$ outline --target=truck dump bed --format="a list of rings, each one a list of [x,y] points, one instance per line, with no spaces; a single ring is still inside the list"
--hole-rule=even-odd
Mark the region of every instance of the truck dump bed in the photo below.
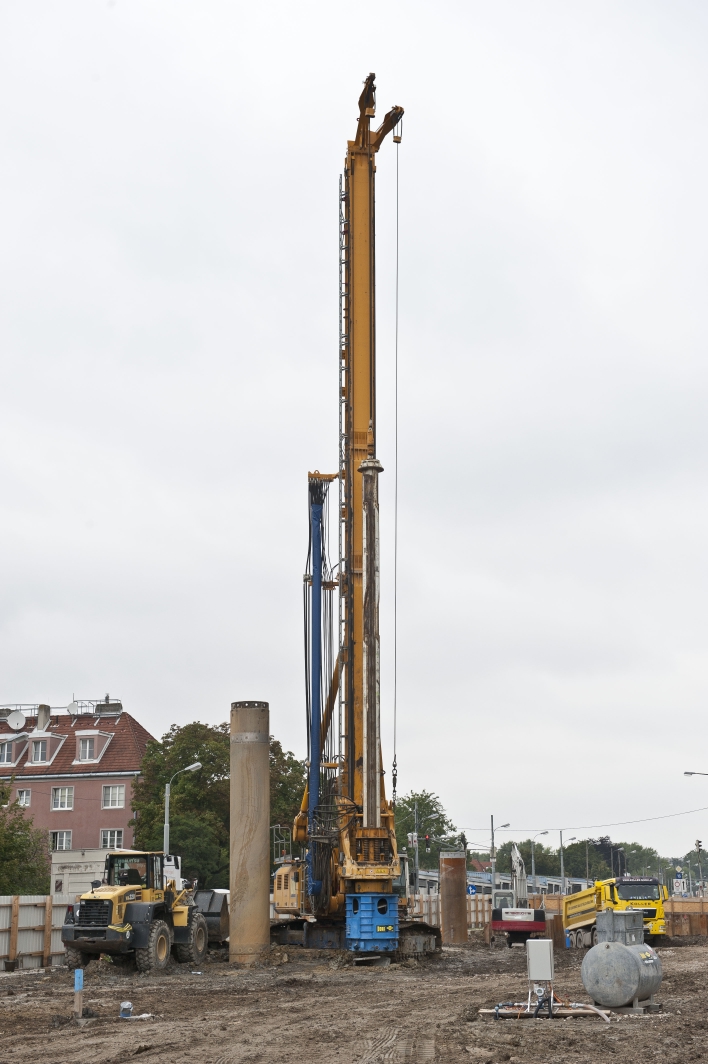
[[[585,927],[589,928],[595,924],[597,913],[600,907],[597,895],[596,889],[593,887],[570,895],[566,895],[563,899],[563,924],[565,929],[577,929]]]

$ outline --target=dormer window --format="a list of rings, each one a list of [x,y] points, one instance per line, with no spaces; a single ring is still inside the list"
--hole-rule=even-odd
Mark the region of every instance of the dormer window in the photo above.
[[[94,738],[81,738],[79,742],[79,761],[91,761],[95,759],[94,751],[95,747],[95,742]]]
[[[32,744],[32,763],[42,763],[47,761],[47,740],[34,740]]]
[[[12,763],[13,759],[12,753],[13,753],[13,742],[5,742],[0,744],[0,763]]]
[[[87,729],[76,732],[76,752],[73,764],[79,764],[88,762],[99,763],[108,745],[113,737],[113,733],[97,729]]]

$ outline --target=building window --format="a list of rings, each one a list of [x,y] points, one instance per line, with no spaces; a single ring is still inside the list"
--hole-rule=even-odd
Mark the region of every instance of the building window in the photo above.
[[[32,762],[37,763],[46,762],[47,758],[47,740],[37,740],[32,742]]]
[[[21,789],[17,791],[17,799],[18,805],[25,807],[29,807],[31,798],[31,789]]]
[[[71,850],[71,840],[72,832],[69,830],[61,830],[50,832],[51,848],[54,851],[67,850]]]
[[[0,743],[0,763],[11,763],[13,759],[12,754],[12,742]]]
[[[94,738],[81,738],[79,744],[79,760],[82,761],[94,760]]]
[[[124,808],[125,802],[125,785],[108,785],[103,787],[103,808]]]
[[[74,797],[74,786],[68,786],[66,787],[56,787],[52,788],[52,810],[69,810],[73,809]]]
[[[110,849],[119,849],[123,847],[123,829],[103,829],[101,832],[101,848]]]

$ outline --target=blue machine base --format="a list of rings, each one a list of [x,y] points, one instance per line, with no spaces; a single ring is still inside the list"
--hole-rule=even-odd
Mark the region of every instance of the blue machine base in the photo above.
[[[365,894],[346,894],[346,929],[345,948],[350,951],[363,952],[394,952],[398,947],[398,897],[392,894]]]

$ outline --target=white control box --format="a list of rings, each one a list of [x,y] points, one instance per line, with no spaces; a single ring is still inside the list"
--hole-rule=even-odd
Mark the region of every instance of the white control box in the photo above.
[[[554,964],[553,943],[552,939],[528,939],[526,943],[527,957],[527,969],[529,981],[553,981],[554,975]]]

